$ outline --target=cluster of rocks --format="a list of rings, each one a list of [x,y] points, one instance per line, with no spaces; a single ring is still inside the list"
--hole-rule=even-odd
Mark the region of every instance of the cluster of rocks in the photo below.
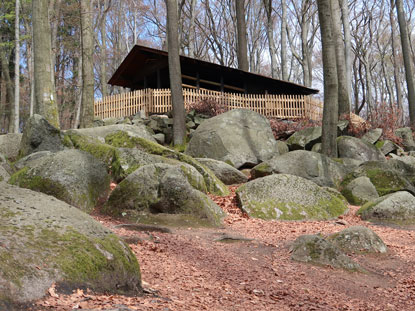
[[[337,138],[339,159],[331,159],[318,152],[321,148],[321,127],[311,128],[295,133],[285,142],[275,140],[268,119],[250,110],[236,109],[209,119],[193,112],[187,114],[187,125],[191,138],[184,154],[168,147],[172,134],[172,119],[169,115],[147,117],[138,115],[136,117],[99,121],[94,128],[61,131],[53,127],[41,116],[35,115],[27,122],[23,135],[8,134],[0,136],[0,219],[9,233],[0,234],[0,245],[7,245],[7,254],[0,248],[0,286],[7,295],[1,299],[22,302],[37,298],[53,283],[119,292],[139,292],[141,288],[139,266],[128,247],[88,215],[99,204],[104,213],[132,218],[139,223],[196,226],[221,226],[225,213],[209,198],[208,193],[223,196],[230,194],[226,185],[241,184],[236,191],[240,208],[251,217],[273,220],[322,220],[335,218],[347,212],[349,203],[363,205],[359,213],[364,220],[402,224],[415,224],[415,158],[411,154],[403,156],[404,150],[389,141],[379,141],[381,133],[379,129],[370,132],[361,139],[344,135]],[[349,269],[359,269],[354,263],[346,260],[341,246],[335,238],[313,236],[300,239],[293,247],[293,259],[309,262],[326,254],[334,254]],[[415,150],[415,144],[407,128],[396,131],[408,152]],[[36,271],[37,261],[23,267],[23,262],[38,252],[47,255],[38,257],[47,266],[40,271]],[[78,262],[83,262],[95,275],[75,271]],[[20,273],[8,273],[6,268],[12,264]],[[87,245],[86,253],[79,249],[78,242]],[[110,181],[115,181],[117,185],[114,191],[110,191]],[[339,134],[348,125],[343,122],[339,126]],[[56,245],[63,245],[62,250],[56,251]],[[334,261],[323,259],[323,265]],[[32,286],[40,289],[31,291]]]
[[[148,127],[154,138],[158,143],[167,145],[171,144],[173,136],[173,120],[172,113],[164,114],[155,114],[148,116],[144,113],[140,112],[133,117],[109,118],[102,120],[95,120],[95,126],[105,126],[119,124],[137,125],[142,124]],[[193,109],[186,114],[186,127],[189,137],[191,137],[196,128],[209,117],[203,114],[197,113]]]

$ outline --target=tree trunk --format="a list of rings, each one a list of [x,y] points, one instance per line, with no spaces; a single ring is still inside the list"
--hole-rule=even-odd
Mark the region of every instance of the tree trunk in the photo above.
[[[238,67],[240,70],[249,71],[249,67],[247,51],[247,37],[246,26],[245,15],[244,0],[235,0],[236,9],[237,31],[237,47]]]
[[[189,42],[188,46],[189,50],[189,57],[195,58],[196,40],[195,27],[196,7],[196,0],[191,0],[190,5],[190,16],[189,35]]]
[[[14,98],[13,82],[10,75],[9,60],[3,47],[0,44],[0,66],[2,69],[2,77],[5,83],[6,89],[6,99],[4,109],[4,120],[8,119],[8,125],[6,128],[6,121],[4,123],[5,130],[8,132],[12,132],[14,123],[13,122],[13,116],[14,112],[13,108]]]
[[[179,49],[178,27],[178,23],[177,0],[166,0],[167,10],[167,26],[168,48],[168,55],[169,71],[173,117],[173,140],[174,146],[183,146],[185,142],[186,131],[185,120],[185,112],[182,88],[182,84],[180,60]]]
[[[281,0],[282,15],[281,26],[281,76],[282,80],[288,80],[287,59],[288,59],[287,54],[287,7],[286,0]]]
[[[92,17],[93,13],[92,6],[92,1],[84,1],[80,0],[81,18],[81,33],[82,55],[82,101],[81,105],[82,109],[81,124],[81,128],[90,127],[93,125],[94,117],[94,84],[93,61],[93,52],[94,46]]]
[[[319,18],[322,42],[323,65],[324,81],[324,104],[323,113],[322,136],[322,153],[331,157],[337,157],[337,145],[336,141],[337,135],[338,109],[338,88],[335,45],[335,42],[332,31],[332,19],[331,0],[317,0]]]
[[[55,96],[55,91],[52,79],[52,73],[53,71],[51,59],[51,32],[48,14],[48,0],[32,0],[32,9],[33,15],[32,19],[33,27],[34,71],[35,87],[35,113],[42,115],[54,126],[59,128],[59,124],[58,109]]]
[[[100,22],[100,33],[101,39],[100,54],[101,58],[100,69],[100,74],[102,98],[103,98],[108,95],[107,78],[107,65],[106,67],[107,61],[107,41],[106,25],[107,5],[107,0],[104,0],[104,5],[102,14]],[[135,34],[134,37],[135,39]]]
[[[20,118],[19,114],[20,102],[20,19],[19,15],[20,9],[20,1],[16,0],[15,7],[15,81],[14,116],[14,133],[19,133],[20,125]]]
[[[399,64],[398,45],[399,47],[398,39],[395,32],[396,21],[394,15],[394,0],[391,0],[390,24],[391,26],[392,48],[393,59],[394,77],[396,92],[396,99],[398,107],[400,111],[401,117],[401,122],[403,122],[404,115],[403,110],[403,97],[401,85],[401,78],[399,68]]]
[[[336,57],[337,70],[338,80],[338,109],[339,117],[343,115],[350,115],[350,101],[347,84],[347,72],[345,54],[345,47],[342,35],[341,28],[341,15],[339,3],[337,0],[331,2],[332,8],[332,27],[333,35],[335,43]]]
[[[273,26],[272,9],[272,0],[263,0],[264,5],[266,14],[267,16],[267,31],[266,29],[267,34],[268,44],[270,56],[271,64],[271,74],[272,78],[277,78],[277,62],[276,55],[277,51],[275,45]]]
[[[351,104],[352,84],[352,56],[351,35],[349,17],[349,1],[345,0],[340,0],[341,12],[341,16],[343,25],[344,39],[344,43],[345,51],[344,53],[345,57],[346,77],[347,91],[349,98],[349,105]]]
[[[411,53],[409,43],[409,39],[405,14],[403,8],[403,0],[396,0],[396,6],[400,31],[401,35],[402,52],[404,61],[405,72],[408,91],[408,99],[409,111],[410,123],[412,127],[415,127],[415,86],[413,78],[412,68]]]

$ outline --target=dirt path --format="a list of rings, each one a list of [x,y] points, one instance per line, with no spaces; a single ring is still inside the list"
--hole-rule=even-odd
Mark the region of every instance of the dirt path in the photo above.
[[[318,222],[269,222],[248,218],[241,214],[235,205],[234,196],[224,198],[214,198],[228,214],[224,229],[172,229],[172,233],[140,232],[114,227],[119,221],[100,216],[94,216],[118,235],[128,240],[141,265],[143,283],[146,293],[143,297],[100,296],[78,290],[72,295],[51,295],[37,303],[37,310],[108,309],[125,306],[132,310],[184,311],[189,310],[347,310],[415,310],[415,232],[370,225],[355,215],[356,207],[351,207],[351,212],[340,221],[345,224],[339,224],[334,221]],[[328,233],[340,231],[349,225],[368,225],[384,240],[389,249],[389,254],[381,256],[351,256],[367,269],[370,273],[352,273],[290,261],[289,243],[301,234]],[[250,240],[218,242],[223,237],[244,237]]]

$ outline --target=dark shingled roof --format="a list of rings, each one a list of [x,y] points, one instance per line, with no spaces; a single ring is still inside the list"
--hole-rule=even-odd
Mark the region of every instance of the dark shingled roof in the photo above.
[[[180,56],[183,83],[187,85],[196,85],[196,80],[199,76],[200,87],[219,90],[221,83],[223,83],[225,91],[233,92],[244,91],[254,94],[263,94],[267,92],[271,94],[304,95],[318,94],[318,90],[305,87],[301,85],[256,74],[184,56]],[[153,88],[169,88],[168,63],[168,53],[164,51],[154,49],[142,46],[135,45],[108,82],[108,84],[130,88],[131,90],[140,89],[148,87]]]

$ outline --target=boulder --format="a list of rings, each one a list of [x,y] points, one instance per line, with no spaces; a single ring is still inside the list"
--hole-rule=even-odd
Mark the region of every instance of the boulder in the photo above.
[[[350,204],[357,205],[362,205],[368,202],[380,198],[375,187],[369,178],[365,176],[361,176],[351,181],[347,186],[343,188],[341,192],[346,199],[347,199]]]
[[[400,128],[396,130],[395,131],[395,135],[402,139],[402,143],[404,147],[405,151],[414,151],[415,149],[415,143],[412,132],[411,128],[407,127],[403,128]]]
[[[137,294],[142,291],[141,286],[140,268],[136,258],[127,245],[119,239],[116,235],[89,216],[78,209],[47,195],[0,182],[0,246],[0,305],[10,305],[14,303],[27,303],[41,298],[48,293],[48,289],[54,284],[59,288],[63,288],[70,291],[79,288],[88,288],[97,292],[120,294]]]
[[[287,142],[287,146],[288,144],[290,150],[297,150],[302,149],[311,150],[312,146],[317,143],[322,141],[321,140],[322,133],[322,129],[319,125],[319,127],[310,127],[296,132],[288,138]]]
[[[104,209],[106,213],[118,215],[126,211],[132,211],[139,221],[160,222],[164,224],[172,225],[170,216],[171,214],[190,222],[185,225],[204,225],[217,226],[221,225],[224,214],[220,208],[203,192],[206,192],[206,185],[202,176],[196,169],[189,165],[182,163],[178,165],[160,164],[154,164],[143,166],[135,171],[119,184],[111,194]]]
[[[354,137],[348,136],[341,136],[337,138],[338,154],[340,158],[350,158],[362,161],[384,161],[386,160],[384,156],[380,151],[380,150],[373,145],[366,142],[360,139]]]
[[[387,247],[380,237],[372,230],[366,227],[362,226],[352,226],[337,233],[329,235],[327,239],[332,243],[341,249],[346,252],[353,252],[376,253],[387,253]]]
[[[277,143],[278,153],[279,154],[281,155],[289,152],[289,148],[286,142],[279,140],[277,140],[276,143]]]
[[[348,158],[333,158],[334,161],[341,164],[346,171],[348,173],[349,173],[354,170],[363,163],[364,163],[364,161]]]
[[[415,224],[415,197],[411,193],[404,191],[400,191],[379,198],[373,202],[369,202],[362,206],[357,213],[364,220],[375,222],[397,224],[397,225],[408,224]]]
[[[383,131],[381,128],[375,128],[377,129],[372,129],[365,133],[361,139],[366,142],[370,144],[374,144],[379,140],[382,135]]]
[[[393,152],[397,151],[400,147],[391,141],[389,140],[385,140],[383,141],[378,141],[375,145],[385,156]]]
[[[319,153],[321,153],[322,149],[322,145],[321,143],[317,143],[312,147],[311,151]]]
[[[0,165],[0,183],[1,181],[8,182],[10,178],[10,175],[3,166]]]
[[[212,159],[204,158],[196,158],[196,160],[207,167],[226,185],[240,184],[248,181],[248,179],[245,174],[244,174],[235,168],[224,162]]]
[[[156,155],[186,163],[194,167],[204,178],[208,191],[209,192],[218,195],[228,195],[230,190],[216,177],[212,171],[191,157],[185,154],[176,151],[139,137],[132,137],[121,131],[116,133],[106,136],[106,142],[111,145],[118,148],[120,147],[135,148],[150,154]]]
[[[22,134],[12,133],[7,133],[9,134],[0,135],[0,154],[2,154],[8,159],[11,161],[15,161],[18,157],[19,153],[20,143],[23,135]]]
[[[415,184],[415,157],[413,156],[402,156],[400,157],[394,158],[387,161],[388,164],[394,169],[402,176],[409,180],[414,186]]]
[[[153,137],[156,141],[158,143],[162,145],[165,144],[166,139],[165,134],[161,133],[160,133],[153,135]]]
[[[48,194],[77,207],[89,213],[95,207],[100,199],[105,198],[109,190],[110,178],[103,163],[87,153],[77,150],[64,150],[50,155],[46,155],[34,161],[28,162],[26,166],[11,177],[10,182],[15,185]]]
[[[124,133],[130,137],[134,137],[143,138],[152,142],[156,142],[153,137],[154,133],[151,132],[145,125],[141,124],[132,125],[124,124],[114,124],[116,125],[111,125],[93,128],[89,128],[72,130],[71,131],[85,135],[97,138],[102,142],[105,142],[105,137],[111,134],[116,133],[120,131]],[[119,147],[124,147],[123,145]]]
[[[39,115],[35,114],[27,120],[26,124],[24,128],[19,151],[19,156],[23,157],[35,152],[42,151],[48,151],[55,152],[60,151],[64,149],[63,140],[60,130],[51,125],[44,117]]]
[[[330,192],[311,181],[297,176],[285,174],[277,174],[268,176],[251,181],[238,188],[236,192],[240,207],[245,212],[251,217],[269,220],[279,219],[284,220],[291,220],[328,219],[336,217],[342,214],[347,210],[347,206],[341,198],[341,195]]]
[[[374,185],[379,196],[383,196],[387,194],[399,191],[408,191],[415,194],[415,188],[410,182],[410,181],[403,176],[396,170],[394,169],[386,162],[369,161],[364,163],[350,173],[346,175],[340,186],[341,190],[345,189],[349,184],[353,180],[359,177],[365,176],[369,178],[372,184]]]
[[[273,158],[262,163],[254,167],[251,172],[251,175],[255,178],[266,176],[272,174],[289,174],[299,176],[310,180],[321,186],[337,187],[346,174],[346,171],[342,165],[322,154],[303,150],[296,150]]]
[[[291,259],[296,261],[318,265],[328,266],[352,271],[360,271],[361,269],[359,265],[353,261],[337,247],[325,239],[320,235],[304,235],[297,238],[293,243],[290,249],[291,253]]]
[[[253,111],[242,109],[235,109],[206,120],[199,126],[193,134],[188,146],[186,153],[191,156],[201,158],[210,158],[226,162],[237,168],[245,166],[253,166],[261,162],[271,158],[278,153],[278,148],[271,129],[269,121],[263,116]]]

